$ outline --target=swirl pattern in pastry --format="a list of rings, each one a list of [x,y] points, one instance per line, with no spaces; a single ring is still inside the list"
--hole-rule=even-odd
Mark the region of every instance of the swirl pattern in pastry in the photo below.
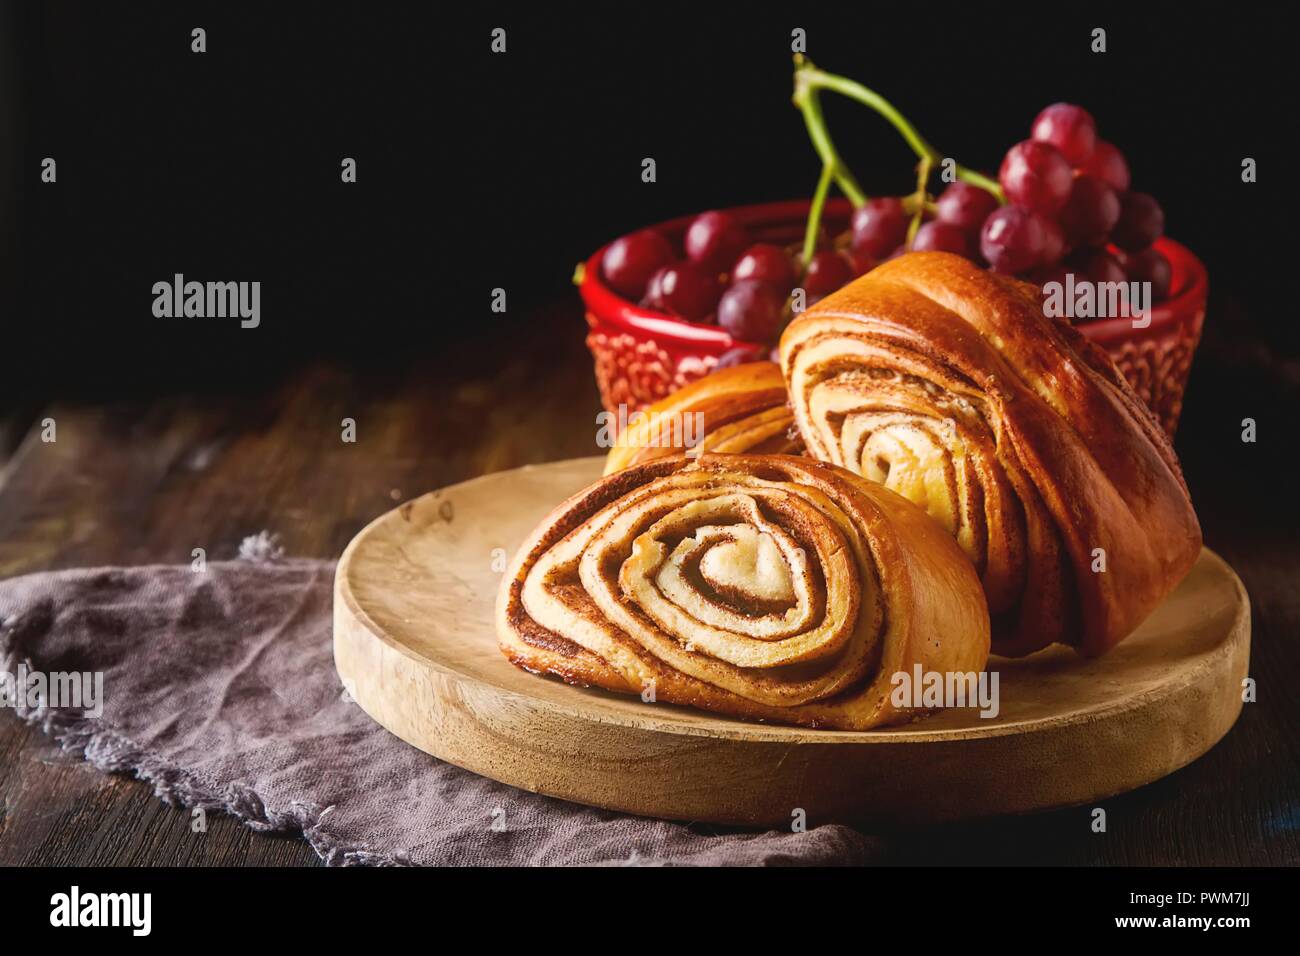
[[[993,618],[993,651],[1016,656],[1061,641],[1090,654],[1103,653],[1131,632],[1189,571],[1201,548],[1200,529],[1175,455],[1163,430],[1104,352],[1066,324],[1043,316],[1035,289],[978,268],[964,258],[945,253],[915,253],[887,262],[796,318],[782,336],[781,357],[796,421],[810,454],[881,483],[926,509],[957,541],[979,571]]]
[[[641,462],[678,455],[689,446],[693,452],[798,454],[802,450],[787,399],[785,384],[778,364],[768,361],[748,363],[716,371],[674,392],[637,415],[634,421],[619,434],[607,457],[605,475]]]
[[[753,719],[846,729],[864,729],[909,719],[916,711],[891,699],[895,673],[982,671],[989,649],[988,614],[978,578],[953,541],[915,506],[884,488],[822,463],[790,456],[703,455],[697,459],[663,458],[609,475],[556,508],[523,544],[508,570],[497,606],[497,630],[503,652],[516,665],[568,681]]]

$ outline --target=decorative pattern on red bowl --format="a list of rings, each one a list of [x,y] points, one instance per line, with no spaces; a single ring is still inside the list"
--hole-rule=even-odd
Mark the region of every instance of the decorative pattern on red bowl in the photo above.
[[[1174,436],[1181,413],[1194,350],[1199,342],[1205,312],[1202,308],[1187,322],[1163,336],[1139,341],[1123,341],[1108,347],[1109,354],[1137,392],[1154,412],[1170,436]]]
[[[681,354],[676,358],[651,338],[639,339],[631,334],[599,331],[600,322],[589,312],[587,318],[591,330],[586,341],[595,361],[595,374],[605,408],[616,413],[620,405],[626,406],[629,412],[641,409],[710,372],[718,359],[713,355]]]
[[[603,246],[585,263],[579,290],[586,306],[587,344],[594,358],[596,377],[604,407],[615,415],[622,404],[630,412],[643,408],[712,370],[721,355],[742,344],[718,327],[689,322],[630,302],[608,288],[599,275]],[[1128,319],[1111,319],[1081,324],[1080,331],[1104,347],[1171,436],[1177,427],[1193,356],[1203,326],[1208,285],[1205,268],[1188,249],[1168,238],[1156,243],[1172,265],[1171,296],[1153,307],[1149,326],[1139,329]],[[728,209],[758,240],[786,244],[801,239],[809,201],[797,200]],[[853,208],[842,198],[828,202],[823,218],[832,232],[846,227]],[[660,224],[657,228],[678,245],[693,215]]]

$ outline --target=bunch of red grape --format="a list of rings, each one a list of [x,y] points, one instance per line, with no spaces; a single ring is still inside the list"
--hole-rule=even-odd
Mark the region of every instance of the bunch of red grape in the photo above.
[[[1046,107],[1034,121],[1030,138],[1012,147],[1005,155],[998,178],[1008,204],[1002,206],[991,192],[961,180],[948,186],[928,211],[910,243],[904,242],[910,222],[901,200],[891,197],[870,200],[855,212],[851,248],[860,255],[885,259],[906,251],[941,250],[963,255],[994,270],[1044,284],[1074,272],[1076,278],[1097,282],[1150,281],[1155,301],[1168,296],[1171,277],[1170,263],[1153,245],[1165,229],[1163,210],[1151,195],[1129,190],[1130,172],[1122,153],[1110,142],[1098,139],[1093,117],[1081,107],[1062,103]]]
[[[1170,262],[1152,245],[1164,232],[1164,213],[1151,195],[1130,190],[1130,173],[1123,155],[1112,143],[1099,139],[1093,117],[1079,106],[1061,103],[1044,108],[1033,123],[1030,139],[1017,144],[1006,153],[998,177],[1008,203],[987,216],[979,233],[980,256],[996,271],[1028,276],[1042,283],[1063,277],[1067,271],[1096,282],[1149,281],[1156,301],[1168,296],[1171,276]]]
[[[809,302],[828,294],[854,278],[848,259],[830,250],[816,253],[804,270],[794,248],[758,241],[728,212],[709,211],[694,218],[686,230],[682,257],[662,233],[648,228],[616,240],[604,252],[601,262],[605,281],[618,293],[643,305],[695,322],[717,324],[734,338],[754,345],[738,348],[722,358],[722,366],[765,356],[790,318],[790,298],[795,287],[802,287]]]
[[[645,229],[617,240],[604,251],[601,268],[608,284],[626,298],[690,321],[716,324],[746,345],[723,357],[723,366],[765,355],[791,317],[791,294],[800,287],[809,306],[880,263],[909,251],[941,250],[962,255],[989,269],[1043,284],[1073,273],[1077,279],[1098,282],[1150,281],[1155,302],[1169,295],[1171,264],[1153,245],[1165,229],[1163,210],[1151,195],[1130,190],[1130,172],[1124,156],[1112,143],[1098,138],[1094,118],[1080,106],[1060,103],[1045,108],[1033,122],[1030,138],[1013,146],[1006,154],[998,176],[1006,204],[988,190],[964,181],[953,182],[935,199],[881,197],[869,200],[854,211],[849,231],[837,237],[824,236],[805,267],[797,247],[758,241],[730,214],[719,211],[704,212],[689,223],[681,252],[657,230]]]

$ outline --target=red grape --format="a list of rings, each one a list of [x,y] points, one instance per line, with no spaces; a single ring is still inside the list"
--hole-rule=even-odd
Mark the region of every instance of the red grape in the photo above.
[[[1172,269],[1168,260],[1159,250],[1152,246],[1141,252],[1127,255],[1124,262],[1128,278],[1134,281],[1151,283],[1152,301],[1161,301],[1169,295],[1172,279]]]
[[[1120,214],[1112,234],[1113,243],[1128,252],[1139,252],[1149,247],[1164,233],[1164,214],[1157,201],[1147,193],[1129,192],[1122,197]]]
[[[769,341],[775,338],[783,323],[783,312],[787,295],[770,284],[755,280],[743,280],[732,285],[722,296],[718,306],[718,324],[734,338],[744,341],[759,342]]]
[[[768,351],[764,348],[756,348],[752,346],[737,346],[724,353],[719,358],[713,369],[715,371],[734,366],[766,360]]]
[[[1073,181],[1073,170],[1060,152],[1052,145],[1032,140],[1026,140],[1013,146],[1006,154],[999,172],[999,180],[1009,202],[1048,215],[1056,213],[1067,201]]]
[[[744,228],[728,212],[710,211],[699,215],[689,225],[684,239],[686,255],[689,259],[712,272],[722,272],[731,266],[750,243],[750,239]]]
[[[854,277],[867,273],[877,265],[877,258],[861,250],[851,249],[846,253]]]
[[[936,204],[936,217],[938,221],[952,224],[971,236],[977,236],[980,228],[988,215],[998,207],[998,201],[992,194],[983,189],[965,182],[958,181],[949,185],[938,198]]]
[[[1120,216],[1120,202],[1113,189],[1101,179],[1085,173],[1075,179],[1068,201],[1060,214],[1060,220],[1070,241],[1075,244],[1096,244],[1102,242],[1114,227]]]
[[[749,247],[734,265],[731,276],[733,281],[758,280],[768,282],[781,289],[788,290],[794,287],[798,278],[795,266],[790,256],[785,249],[770,243],[759,243]]]
[[[1030,135],[1033,140],[1051,144],[1058,149],[1070,165],[1077,167],[1086,162],[1093,150],[1097,141],[1095,120],[1083,107],[1065,103],[1057,103],[1045,108],[1034,121]]]
[[[666,238],[653,229],[644,229],[618,239],[609,245],[602,256],[601,265],[606,282],[617,292],[627,298],[638,300],[645,292],[650,278],[659,269],[673,261],[675,257],[672,247]]]
[[[836,252],[828,250],[814,254],[810,261],[804,277],[804,288],[810,302],[816,301],[835,291],[850,281],[853,277],[851,268],[847,260]]]
[[[880,197],[869,201],[855,211],[852,218],[852,245],[855,250],[880,258],[904,241],[907,232],[908,218],[900,200],[894,197]]]
[[[1094,283],[1127,283],[1127,275],[1115,256],[1105,249],[1096,248],[1082,251],[1071,258],[1071,267],[1077,279],[1085,279]]]
[[[1066,284],[1066,277],[1069,271],[1068,267],[1061,263],[1057,263],[1040,267],[1031,274],[1032,281],[1042,287],[1054,282],[1060,284],[1063,289]]]
[[[1068,271],[1073,274],[1076,295],[1088,285],[1092,286],[1092,303],[1091,312],[1074,313],[1075,303],[1067,303],[1072,321],[1076,323],[1099,319],[1116,318],[1130,314],[1128,302],[1128,279],[1117,258],[1104,248],[1085,247],[1070,255],[1067,260]],[[1104,289],[1102,284],[1117,284],[1117,289]]]
[[[683,261],[665,267],[655,274],[650,281],[647,295],[648,305],[692,321],[701,321],[707,318],[717,305],[721,292],[721,285],[716,275],[689,261]]]
[[[655,272],[648,281],[646,291],[639,303],[643,306],[654,308],[661,308],[661,285],[662,279],[669,267],[663,267]]]
[[[922,223],[913,239],[911,246],[912,251],[942,251],[954,253],[969,258],[972,252],[966,232],[954,224],[937,220]]]
[[[1127,190],[1130,184],[1130,172],[1123,154],[1110,141],[1098,140],[1090,157],[1080,170],[1099,179],[1121,193]]]
[[[1030,281],[1039,286],[1039,301],[1045,317],[1056,319],[1067,319],[1071,306],[1063,300],[1067,285],[1068,268],[1061,263],[1041,267],[1033,271],[1030,276]],[[1054,291],[1058,297],[1049,310],[1048,299]],[[1054,283],[1058,286],[1049,292],[1048,285]]]
[[[1042,227],[1044,236],[1043,247],[1039,261],[1040,265],[1045,266],[1060,262],[1065,255],[1067,246],[1066,237],[1060,225],[1056,221],[1034,214],[1039,220]]]
[[[1041,263],[1046,241],[1043,218],[1020,206],[1008,205],[995,210],[986,220],[980,235],[980,251],[995,271],[1009,274],[1020,273]]]

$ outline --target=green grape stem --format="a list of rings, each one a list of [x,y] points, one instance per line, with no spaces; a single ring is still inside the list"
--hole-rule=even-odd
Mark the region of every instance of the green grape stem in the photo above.
[[[831,170],[831,174],[838,186],[856,207],[863,205],[868,198],[840,158],[826,127],[818,95],[813,89],[802,91],[796,90],[794,101],[803,114],[810,138],[826,169]]]
[[[932,167],[943,163],[944,157],[887,99],[853,79],[820,70],[804,57],[797,57],[794,72],[794,102],[803,109],[803,116],[824,163],[828,160],[828,156],[818,144],[819,137],[825,145],[831,143],[818,99],[819,90],[830,90],[864,105],[883,116],[902,136],[920,160],[929,160]],[[996,181],[958,163],[955,170],[957,177],[995,195],[999,203],[1005,203],[1006,199]],[[832,145],[829,155],[840,166],[844,165]],[[812,112],[806,104],[816,104]],[[814,133],[814,125],[821,128]]]
[[[810,207],[801,258],[802,265],[806,269],[815,252],[822,215],[830,184],[835,175],[834,165],[828,164],[824,166]]]
[[[944,158],[894,106],[878,94],[856,81],[820,70],[800,54],[796,59],[793,101],[803,114],[810,138],[824,166],[830,168],[835,182],[856,207],[863,205],[868,199],[838,154],[827,130],[819,98],[820,91],[828,90],[850,98],[870,108],[889,121],[928,168],[941,164]],[[1007,202],[999,184],[987,176],[959,164],[955,164],[955,176],[990,193],[1002,204]]]
[[[932,162],[924,156],[917,165],[917,188],[913,198],[914,209],[906,237],[906,244],[910,247],[922,222],[928,200],[927,185],[931,171]]]

